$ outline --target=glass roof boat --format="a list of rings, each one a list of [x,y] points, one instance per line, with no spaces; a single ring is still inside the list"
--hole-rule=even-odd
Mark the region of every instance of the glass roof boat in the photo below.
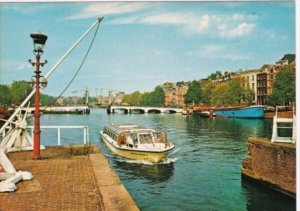
[[[166,160],[168,152],[174,148],[174,145],[168,141],[167,137],[165,132],[158,131],[153,129],[141,127],[141,126],[133,124],[109,124],[105,125],[103,131],[100,131],[100,135],[103,141],[108,147],[112,152],[120,156],[135,160],[141,160],[156,163]]]

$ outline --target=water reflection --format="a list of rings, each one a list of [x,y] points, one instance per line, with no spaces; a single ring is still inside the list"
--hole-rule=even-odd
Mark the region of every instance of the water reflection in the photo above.
[[[211,119],[194,116],[185,116],[174,114],[113,115],[107,115],[105,110],[91,109],[91,115],[64,115],[58,116],[42,115],[42,125],[89,125],[91,143],[97,144],[138,205],[143,211],[148,210],[244,210],[295,210],[295,201],[282,196],[276,192],[241,181],[241,161],[247,157],[247,138],[253,136],[270,137],[272,130],[272,120],[248,119],[236,119],[232,118],[224,119],[217,118]],[[171,157],[176,158],[177,162],[161,165],[147,165],[136,163],[129,163],[114,155],[99,139],[99,130],[102,130],[104,125],[110,123],[133,123],[147,127],[163,130],[167,133],[169,139],[176,147]],[[82,137],[82,131],[75,133],[61,134],[72,140]],[[43,140],[49,139],[50,135],[43,131],[46,136]]]
[[[247,210],[262,210],[269,211],[296,210],[296,199],[293,198],[277,192],[257,183],[253,182],[250,181],[246,179],[242,179],[242,185],[243,191],[244,191],[247,198]]]
[[[174,163],[172,162],[164,164],[152,164],[154,165],[139,163],[137,162],[120,159],[114,161],[114,166],[119,170],[117,171],[122,171],[122,175],[126,175],[127,179],[133,180],[136,179],[145,179],[152,184],[162,183],[167,181],[173,176],[174,172]]]

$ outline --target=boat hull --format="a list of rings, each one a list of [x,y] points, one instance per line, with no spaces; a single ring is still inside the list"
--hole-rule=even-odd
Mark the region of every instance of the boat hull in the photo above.
[[[67,106],[63,107],[53,107],[41,108],[41,112],[49,114],[90,114],[90,110],[88,106]]]
[[[170,149],[165,151],[157,152],[142,151],[136,150],[123,149],[115,146],[113,142],[109,141],[107,137],[101,132],[100,133],[101,138],[106,145],[113,153],[126,158],[136,160],[141,160],[148,161],[153,163],[157,163],[161,161],[166,160],[167,152],[173,149]]]
[[[214,114],[215,113],[217,117],[227,117],[246,118],[264,118],[264,107],[262,106],[248,106],[250,107],[237,108],[219,109],[214,110]]]

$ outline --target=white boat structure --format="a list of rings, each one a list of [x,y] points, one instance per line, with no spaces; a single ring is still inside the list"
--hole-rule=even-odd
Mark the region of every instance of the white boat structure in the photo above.
[[[89,114],[90,112],[90,110],[88,106],[59,106],[55,107],[51,107],[41,108],[41,111],[44,113],[63,114]]]
[[[104,126],[104,130],[99,132],[103,141],[108,147],[112,152],[120,156],[135,160],[141,160],[149,162],[156,163],[166,160],[168,152],[170,152],[174,147],[174,145],[168,141],[167,137],[165,132],[158,131],[153,129],[141,127],[141,126],[133,124],[109,124],[109,125]]]
[[[277,106],[276,108],[276,112],[273,121],[273,128],[271,141],[272,143],[276,142],[287,143],[296,143],[296,116],[294,107],[292,107],[291,111],[282,113],[280,111],[281,109],[285,109],[288,107],[284,106]]]

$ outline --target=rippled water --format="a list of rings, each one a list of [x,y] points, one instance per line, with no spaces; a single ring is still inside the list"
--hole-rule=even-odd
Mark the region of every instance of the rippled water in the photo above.
[[[271,136],[272,121],[268,120],[234,119],[209,119],[192,116],[188,117],[176,114],[136,114],[128,115],[120,114],[107,115],[105,110],[97,109],[92,109],[90,115],[43,115],[41,125],[89,125],[90,142],[98,145],[134,199],[141,210],[270,210],[295,210],[295,200],[269,190],[250,183],[241,179],[241,161],[247,157],[247,140],[249,136],[267,137]],[[170,156],[168,162],[156,165],[135,161],[130,161],[112,154],[99,139],[99,131],[106,123],[133,123],[148,127],[160,129],[166,131],[171,142],[175,144],[176,148]],[[62,131],[63,139],[63,144],[72,143],[79,143],[73,140],[82,140],[82,133],[68,131]],[[42,144],[47,145],[56,144],[55,131],[42,131]]]

